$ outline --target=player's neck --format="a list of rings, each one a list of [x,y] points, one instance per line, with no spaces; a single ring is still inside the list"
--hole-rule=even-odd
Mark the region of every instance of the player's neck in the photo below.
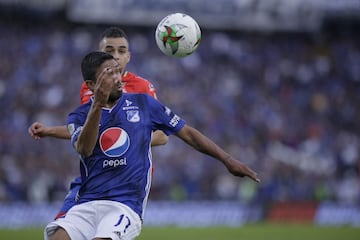
[[[110,108],[114,107],[117,103],[119,99],[118,99],[114,101],[108,101],[105,106],[105,108]]]
[[[105,108],[111,108],[116,105],[119,100],[120,99],[122,95],[122,91],[120,91],[115,94],[110,94],[110,95],[107,102],[105,106]]]

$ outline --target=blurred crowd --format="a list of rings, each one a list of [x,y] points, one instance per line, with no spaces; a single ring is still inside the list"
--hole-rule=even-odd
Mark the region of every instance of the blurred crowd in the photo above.
[[[281,201],[332,201],[360,205],[360,32],[351,30],[334,32],[307,33],[267,33],[203,31],[201,45],[195,53],[183,59],[170,58],[162,54],[155,44],[153,28],[124,27],[130,39],[131,61],[128,65],[128,70],[148,79],[156,86],[159,100],[181,116],[191,125],[197,128],[233,155],[256,170],[262,180],[259,185],[248,180],[232,177],[220,163],[193,150],[175,137],[170,137],[167,145],[153,148],[154,174],[150,200],[232,200],[248,204]],[[65,197],[70,181],[79,174],[78,158],[69,141],[47,138],[36,141],[27,134],[27,129],[32,122],[39,121],[49,125],[64,125],[69,112],[80,104],[79,91],[81,83],[80,61],[87,52],[97,49],[100,35],[107,26],[91,26],[52,22],[36,24],[20,21],[8,22],[0,22],[0,130],[0,201],[22,201],[37,202],[60,201]]]

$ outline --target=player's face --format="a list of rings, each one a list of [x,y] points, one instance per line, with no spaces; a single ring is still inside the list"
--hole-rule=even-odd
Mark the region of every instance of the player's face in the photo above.
[[[124,38],[103,38],[99,45],[100,51],[102,51],[111,54],[116,60],[119,64],[121,71],[123,71],[130,60],[130,54],[128,41]]]

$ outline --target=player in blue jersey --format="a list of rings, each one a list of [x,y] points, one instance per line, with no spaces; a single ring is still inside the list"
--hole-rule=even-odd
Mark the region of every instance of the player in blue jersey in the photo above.
[[[151,82],[129,71],[126,71],[126,67],[131,58],[128,38],[126,34],[122,29],[115,27],[108,27],[102,34],[99,43],[99,50],[111,54],[117,60],[122,71],[122,77],[124,85],[123,90],[124,92],[133,93],[145,93],[157,99],[156,90]],[[39,122],[34,122],[28,129],[29,134],[35,139],[39,139],[45,137],[52,137],[64,139],[70,139],[70,135],[67,130],[66,125],[60,126],[47,126]],[[77,177],[71,182],[69,191],[64,200],[64,202],[59,211],[56,215],[55,219],[63,217],[72,206],[76,204],[75,197],[81,184],[81,178]],[[157,146],[166,144],[168,140],[168,137],[160,131],[155,131],[152,140],[152,146]],[[84,81],[80,90],[80,100],[81,104],[87,103],[93,94],[87,87]]]
[[[260,181],[256,173],[244,164],[235,159],[212,141],[197,130],[186,124],[184,120],[174,113],[170,109],[146,94],[130,94],[122,92],[122,83],[118,63],[111,55],[101,52],[92,52],[84,57],[81,67],[83,77],[89,88],[94,94],[89,103],[82,105],[68,115],[67,125],[71,136],[71,142],[80,157],[80,163],[82,184],[77,196],[78,204],[70,209],[66,215],[48,224],[45,230],[45,239],[81,240],[94,239],[134,239],[140,234],[143,216],[146,205],[151,184],[151,169],[152,165],[150,143],[153,130],[161,130],[168,135],[175,135],[198,151],[211,156],[223,163],[230,173],[236,176],[242,177],[246,176],[257,182]]]

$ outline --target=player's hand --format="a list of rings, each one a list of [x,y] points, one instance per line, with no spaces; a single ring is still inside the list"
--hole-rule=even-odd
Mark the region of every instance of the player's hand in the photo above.
[[[95,87],[94,90],[94,102],[98,103],[99,105],[103,107],[107,102],[109,98],[110,94],[110,93],[114,86],[114,81],[112,77],[112,72],[114,71],[110,68],[107,67],[103,69],[103,70],[99,75],[96,81]]]
[[[248,177],[255,181],[256,182],[260,182],[260,180],[258,177],[256,172],[251,169],[246,165],[237,160],[230,157],[225,163],[225,165],[230,173],[234,175],[235,176],[244,177]]]
[[[47,136],[46,134],[47,126],[39,122],[35,122],[28,128],[28,132],[31,137],[36,140],[38,140],[43,137]]]

